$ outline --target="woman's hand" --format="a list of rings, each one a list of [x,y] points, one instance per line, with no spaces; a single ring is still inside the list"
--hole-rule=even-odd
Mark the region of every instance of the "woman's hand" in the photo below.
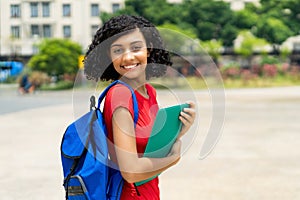
[[[184,108],[182,112],[180,114],[179,118],[183,124],[181,131],[179,134],[178,139],[182,137],[190,128],[194,122],[196,114],[195,107],[195,103],[191,101],[188,101],[190,102],[186,102],[190,105],[189,108]]]

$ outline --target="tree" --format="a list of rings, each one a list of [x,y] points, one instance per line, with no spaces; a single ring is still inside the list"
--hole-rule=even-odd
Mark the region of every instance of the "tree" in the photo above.
[[[149,20],[157,26],[168,24],[173,24],[183,30],[187,29],[192,30],[196,33],[198,39],[202,41],[216,40],[221,41],[225,48],[233,46],[233,42],[236,38],[240,30],[250,30],[256,37],[266,39],[268,42],[273,44],[275,52],[278,51],[278,46],[289,37],[295,35],[299,34],[300,26],[300,0],[261,0],[259,5],[247,3],[244,10],[236,11],[231,10],[229,3],[221,0],[184,0],[180,3],[174,4],[170,3],[166,0],[126,0],[124,9],[119,10],[115,15],[122,14],[132,14],[142,16]],[[100,18],[105,21],[112,16],[111,14],[103,13]]]
[[[247,7],[248,11],[256,13],[259,17],[259,20],[257,21],[257,25],[252,27],[252,33],[258,37],[266,39],[269,43],[273,44],[273,48],[275,53],[279,53],[279,45],[283,42],[289,37],[295,35],[299,29],[299,17],[298,21],[290,17],[297,15],[293,12],[300,12],[299,5],[299,0],[287,0],[283,1],[273,0],[260,0],[260,6],[255,6]],[[293,28],[294,25],[297,28]]]
[[[249,68],[251,67],[252,57],[254,56],[252,56],[254,52],[258,52],[263,53],[268,43],[265,39],[258,38],[253,35],[250,31],[245,31],[245,30],[240,32],[238,38],[240,41],[240,46],[236,47],[235,47],[234,51],[242,56],[244,62],[242,62],[243,67]]]
[[[184,13],[182,20],[186,20],[190,24],[196,27],[197,31],[198,38],[203,41],[209,40],[213,39],[222,40],[223,45],[228,46],[232,46],[232,43],[235,38],[237,34],[237,29],[232,25],[234,16],[232,11],[228,3],[222,1],[208,0],[184,0],[182,7],[189,11]]]
[[[197,37],[197,36],[193,29],[183,29],[173,24],[167,23],[165,24],[157,27],[159,31],[162,36],[168,50],[181,54],[187,55],[192,53],[191,50],[191,46],[196,42],[194,41]]]
[[[284,0],[286,1],[281,1],[282,5],[282,18],[281,18],[284,22],[290,29],[292,32],[293,30],[293,35],[297,35],[300,34],[299,29],[300,31],[300,1],[298,0]]]
[[[233,25],[237,28],[241,30],[250,29],[257,24],[259,17],[256,13],[247,9],[243,9],[245,10],[242,10],[234,12]]]
[[[221,41],[214,40],[210,40],[208,41],[200,42],[202,47],[203,47],[203,48],[212,58],[216,64],[218,64],[218,60],[220,56],[222,48],[222,44],[223,45]]]
[[[239,34],[238,38],[241,38],[240,46],[239,46],[235,48],[235,52],[241,55],[245,58],[249,58],[255,51],[263,52],[265,47],[269,44],[268,43],[266,40],[259,38],[255,37],[250,31],[241,31]]]
[[[169,3],[165,0],[126,0],[125,3],[125,8],[120,10],[117,12],[113,14],[103,12],[100,16],[103,21],[106,21],[113,16],[114,16],[122,14],[137,15],[145,17],[147,19],[156,25],[161,25],[165,23],[173,23],[175,24],[180,23],[181,18],[180,16],[181,10],[179,5],[175,4]],[[157,12],[161,10],[163,10],[163,12]]]
[[[28,66],[34,70],[45,72],[49,75],[62,75],[66,73],[73,74],[77,73],[78,69],[78,56],[82,53],[82,49],[80,45],[76,43],[69,40],[61,39],[44,39],[42,43],[38,45],[39,53],[33,56],[28,62]]]
[[[256,36],[260,37],[265,39],[272,44],[273,44],[273,49],[275,53],[279,53],[279,45],[283,42],[289,37],[293,35],[293,33],[289,28],[288,26],[283,23],[284,22],[276,18],[261,18],[257,24],[257,28],[254,32]]]

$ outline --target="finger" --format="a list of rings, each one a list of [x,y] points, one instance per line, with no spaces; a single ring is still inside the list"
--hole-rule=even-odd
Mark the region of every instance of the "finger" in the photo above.
[[[185,126],[189,126],[190,125],[190,121],[189,121],[185,118],[181,116],[179,118],[183,124]]]
[[[195,118],[193,113],[191,112],[192,113],[181,112],[181,115],[179,116],[181,116],[191,123],[193,123],[194,119]]]
[[[195,108],[195,103],[192,101],[188,101],[185,103],[189,104],[189,108]]]
[[[180,115],[182,117],[186,119],[187,120],[191,119],[191,118],[190,114],[185,112],[181,112]]]
[[[192,108],[185,108],[184,107],[183,112],[187,113],[193,117],[194,117],[196,113],[194,109]]]

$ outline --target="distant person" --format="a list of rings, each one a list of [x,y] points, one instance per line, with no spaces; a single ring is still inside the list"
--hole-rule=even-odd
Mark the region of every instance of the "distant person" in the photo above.
[[[35,91],[35,87],[34,84],[33,84],[30,82],[27,74],[23,75],[20,81],[19,86],[19,90],[20,94],[34,93],[33,92]]]

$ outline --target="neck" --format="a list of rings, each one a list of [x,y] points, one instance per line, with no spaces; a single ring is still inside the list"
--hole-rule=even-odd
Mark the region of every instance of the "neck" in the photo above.
[[[142,95],[146,97],[148,96],[147,90],[145,85],[146,83],[146,81],[145,80],[141,81],[143,80],[135,80],[129,79],[122,77],[120,80],[126,83],[132,87],[133,89],[137,91]]]

